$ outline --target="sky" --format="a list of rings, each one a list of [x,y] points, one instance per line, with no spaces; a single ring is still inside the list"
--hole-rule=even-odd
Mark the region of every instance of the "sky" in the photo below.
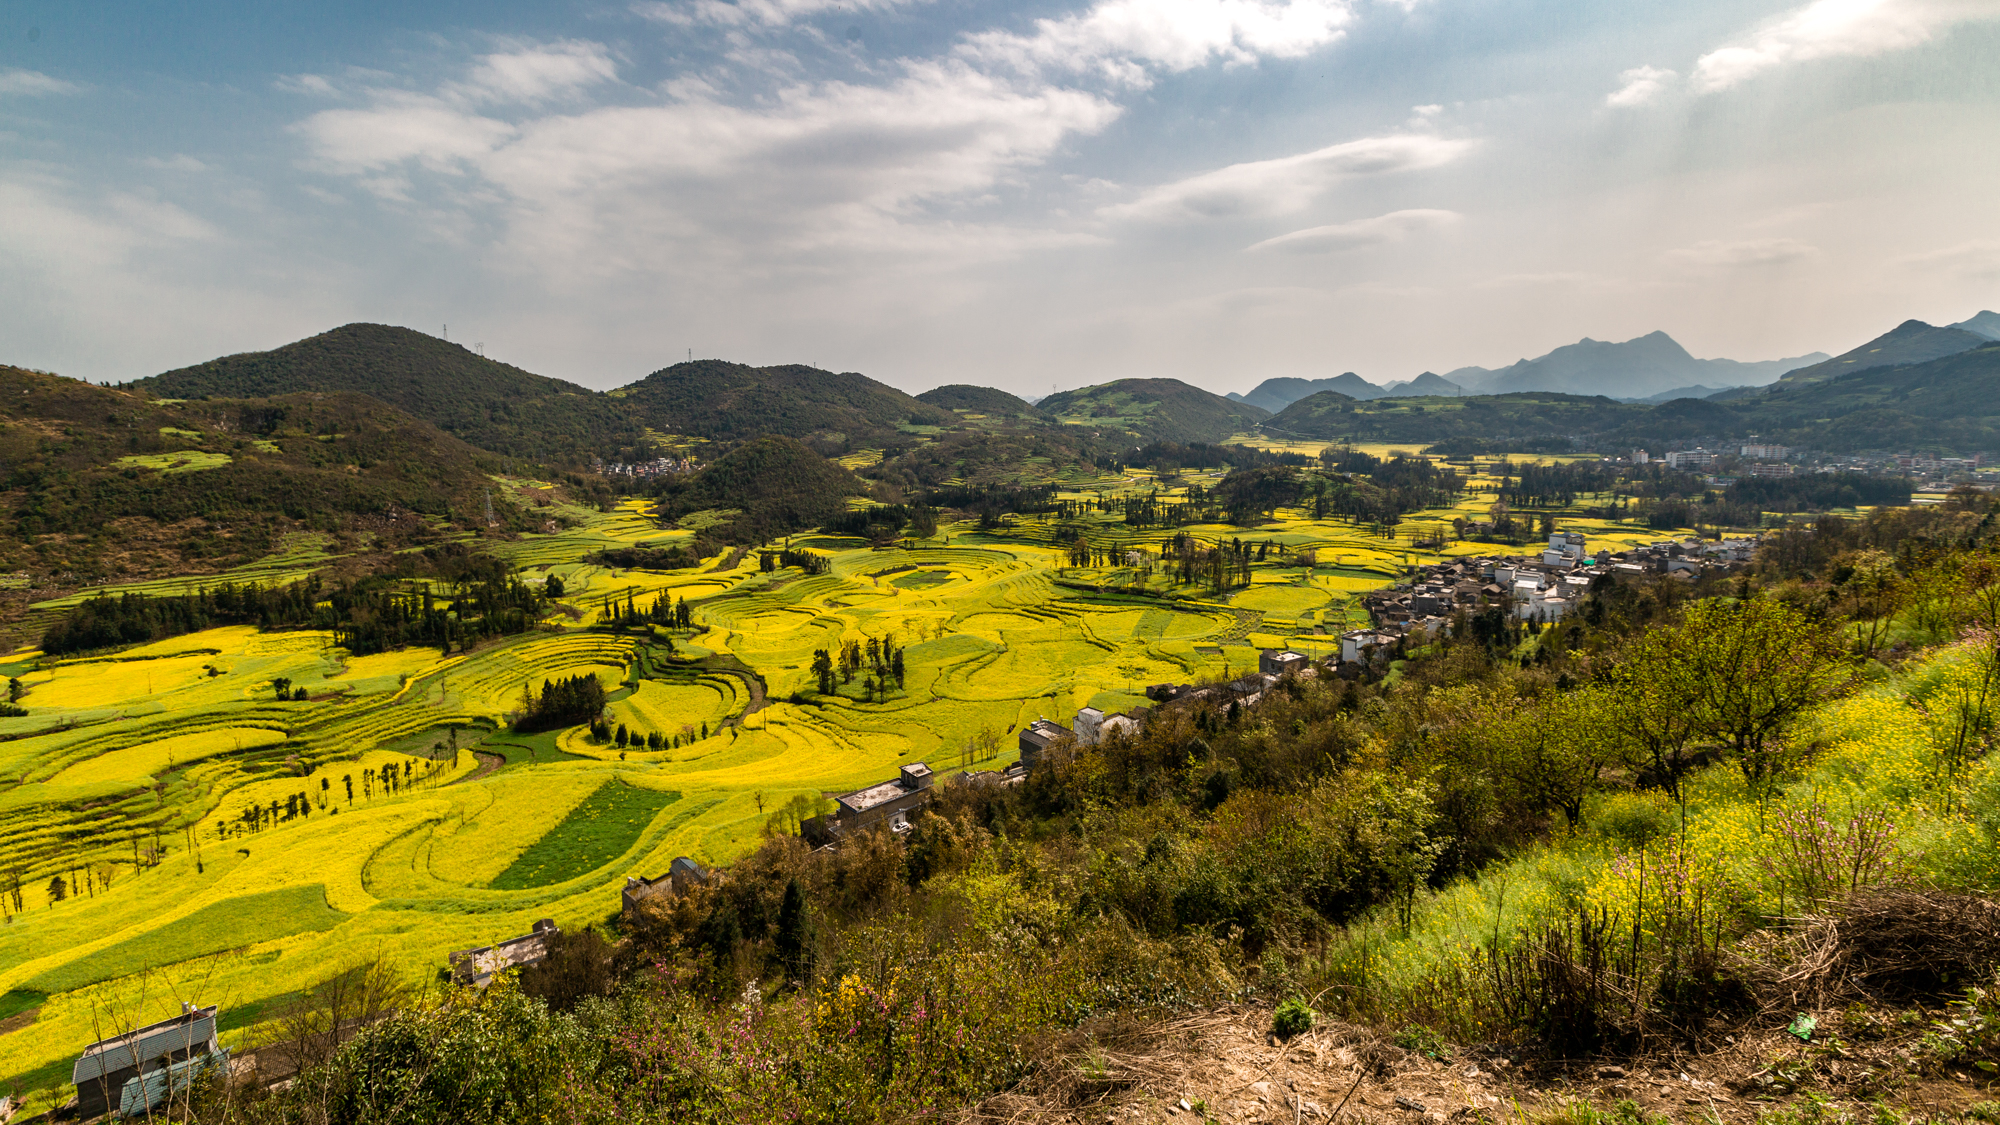
[[[1224,393],[1277,376],[1324,377],[1350,370],[1379,383],[1467,365],[1498,366],[1586,337],[1621,340],[1664,329],[1697,356],[1757,360],[1845,350],[1910,318],[1946,324],[2000,304],[2000,0],[1027,0],[691,0],[277,4],[0,0],[0,362],[117,382],[370,320],[438,333],[535,372],[610,389],[689,356],[859,371],[909,391],[973,382],[1032,396],[1124,377],[1174,377]]]

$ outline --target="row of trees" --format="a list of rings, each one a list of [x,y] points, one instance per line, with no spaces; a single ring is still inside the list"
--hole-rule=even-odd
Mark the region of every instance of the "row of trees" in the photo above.
[[[399,591],[396,578],[373,576],[328,587],[315,575],[288,585],[228,584],[183,595],[126,594],[88,599],[46,628],[42,650],[55,655],[147,642],[227,624],[249,624],[264,628],[301,627],[332,631],[338,644],[356,654],[374,653],[412,644],[439,646],[446,654],[485,638],[524,632],[540,617],[542,595],[502,569],[481,569],[473,579],[456,584],[453,594],[441,597],[427,585],[419,592]]]

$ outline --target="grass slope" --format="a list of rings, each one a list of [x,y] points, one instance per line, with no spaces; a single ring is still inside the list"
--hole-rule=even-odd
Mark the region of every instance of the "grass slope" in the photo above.
[[[51,969],[22,982],[21,990],[46,994],[69,991],[147,970],[293,935],[331,930],[348,916],[328,906],[324,885],[307,884],[224,900],[164,926],[96,951],[89,957]]]

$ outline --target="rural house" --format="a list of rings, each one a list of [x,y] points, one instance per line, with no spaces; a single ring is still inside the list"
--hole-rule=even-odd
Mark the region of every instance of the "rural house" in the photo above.
[[[184,1091],[208,1068],[225,1064],[228,1056],[216,1043],[217,1006],[204,1007],[183,1003],[181,1015],[91,1044],[73,1064],[72,1081],[77,1091],[76,1117],[86,1120],[115,1112],[124,1117],[147,1116],[166,1103],[171,1094]]]
[[[1018,742],[1021,763],[1031,770],[1037,763],[1043,753],[1062,739],[1073,736],[1073,732],[1045,719],[1038,719],[1020,731]]]
[[[1267,675],[1280,676],[1302,670],[1309,666],[1310,662],[1306,656],[1295,651],[1261,650],[1259,658],[1259,673]]]
[[[627,917],[632,917],[644,902],[656,898],[673,898],[684,894],[694,886],[708,881],[708,872],[689,857],[681,856],[672,861],[667,872],[652,879],[628,876],[621,894],[621,913]]]
[[[538,963],[548,956],[547,938],[559,931],[552,919],[543,919],[536,922],[529,934],[503,941],[495,945],[448,953],[447,958],[453,978],[459,984],[484,988],[499,972]]]

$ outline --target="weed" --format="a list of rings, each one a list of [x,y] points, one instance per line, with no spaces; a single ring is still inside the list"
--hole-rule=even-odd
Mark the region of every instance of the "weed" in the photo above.
[[[1314,1025],[1316,1013],[1305,1001],[1297,997],[1291,997],[1279,1004],[1274,1013],[1273,1022],[1273,1032],[1281,1039],[1290,1039],[1308,1030]]]

